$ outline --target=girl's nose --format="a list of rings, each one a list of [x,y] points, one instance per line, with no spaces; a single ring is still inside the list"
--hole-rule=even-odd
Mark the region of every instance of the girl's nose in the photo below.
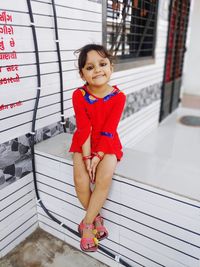
[[[95,72],[99,72],[100,70],[100,66],[95,66]]]

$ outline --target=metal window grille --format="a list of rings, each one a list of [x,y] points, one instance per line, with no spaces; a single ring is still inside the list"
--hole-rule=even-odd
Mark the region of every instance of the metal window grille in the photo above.
[[[106,29],[106,35],[105,39],[107,48],[112,51],[114,55],[121,59],[129,59],[145,57],[154,57],[154,52],[156,29],[158,0],[106,0],[107,4]]]

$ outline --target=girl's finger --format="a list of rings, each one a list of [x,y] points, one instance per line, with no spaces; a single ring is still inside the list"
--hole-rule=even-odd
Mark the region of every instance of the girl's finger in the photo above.
[[[94,183],[94,179],[93,175],[92,168],[90,168],[90,173],[89,174],[91,183]]]
[[[88,168],[88,171],[90,179],[92,178],[92,172],[91,168]]]
[[[92,174],[94,180],[96,170],[96,166],[95,165],[92,169]]]

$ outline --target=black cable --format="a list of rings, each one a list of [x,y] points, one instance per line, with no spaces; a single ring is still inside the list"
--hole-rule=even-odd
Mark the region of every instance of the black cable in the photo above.
[[[61,124],[63,125],[63,129],[65,133],[66,131],[64,116],[64,107],[63,90],[63,76],[62,65],[60,49],[59,39],[58,30],[57,19],[56,8],[54,0],[52,0],[52,4],[54,19],[55,32],[56,40],[56,46],[58,58],[59,67],[60,85],[60,96],[61,102],[60,100],[61,106],[60,105],[61,111]]]
[[[31,145],[30,143],[32,158],[33,178],[37,201],[40,205],[44,211],[53,221],[57,223],[64,228],[78,237],[80,237],[80,234],[76,231],[65,224],[63,223],[51,214],[45,206],[40,198],[40,197],[37,185],[37,181],[35,165],[35,149],[34,151],[35,140],[34,135],[35,137],[35,125],[40,95],[41,84],[40,65],[39,54],[37,38],[34,22],[33,12],[32,11],[31,0],[27,0],[27,4],[31,23],[33,38],[34,43],[36,60],[37,72],[37,86],[38,86],[36,99],[34,107],[34,108],[31,131]],[[98,249],[106,254],[116,261],[127,267],[133,267],[119,256],[121,255],[117,255],[100,245],[99,244]]]
[[[41,85],[41,76],[39,60],[39,56],[37,39],[36,32],[34,24],[34,20],[33,15],[32,8],[30,0],[27,0],[27,5],[28,7],[31,24],[32,31],[34,44],[35,50],[36,63],[37,73],[37,87],[38,85],[36,99],[34,107],[32,122],[31,131],[31,137],[30,144],[32,159],[33,177],[35,190],[37,199],[39,199],[39,195],[37,185],[36,175],[35,166],[35,160],[34,145],[35,141],[34,137],[35,133],[35,127],[37,112],[39,102]]]

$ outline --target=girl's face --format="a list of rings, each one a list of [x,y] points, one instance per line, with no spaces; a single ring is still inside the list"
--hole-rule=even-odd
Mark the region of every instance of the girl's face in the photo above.
[[[93,50],[91,50],[91,51],[87,53],[87,58],[85,66],[82,69],[82,73],[81,75],[82,79],[86,81],[90,86],[97,87],[101,87],[107,84],[113,71],[113,68],[111,64],[109,59],[107,58],[102,57],[97,51]]]

